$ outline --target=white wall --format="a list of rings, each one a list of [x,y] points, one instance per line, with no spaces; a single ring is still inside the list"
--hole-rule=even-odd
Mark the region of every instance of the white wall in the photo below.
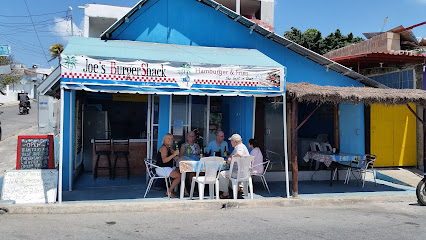
[[[131,8],[127,7],[113,6],[109,5],[93,4],[87,4],[78,8],[84,8],[84,37],[98,37],[115,22],[129,12]]]
[[[18,101],[18,93],[19,93],[23,90],[27,93],[28,93],[29,98],[32,99],[35,97],[34,88],[34,84],[32,83],[28,83],[26,84],[22,84],[8,85],[4,88],[3,92],[7,95],[0,94],[0,103],[7,103],[14,102]]]

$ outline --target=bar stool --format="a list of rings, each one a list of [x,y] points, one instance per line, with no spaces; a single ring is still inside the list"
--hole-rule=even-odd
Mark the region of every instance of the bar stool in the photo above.
[[[130,169],[128,156],[129,154],[129,139],[121,140],[115,139],[112,140],[113,148],[113,153],[115,156],[115,158],[113,170],[113,180],[115,177],[116,169],[118,168],[127,169],[127,177],[129,180],[130,174]],[[126,167],[116,167],[119,156],[124,156],[126,160]]]
[[[94,139],[95,148],[95,152],[97,155],[94,172],[94,179],[96,179],[98,174],[98,169],[108,169],[109,171],[109,177],[111,180],[112,174],[112,169],[110,157],[111,151],[111,140],[109,139]],[[101,155],[103,155],[107,157],[108,161],[108,167],[99,167],[99,162]]]

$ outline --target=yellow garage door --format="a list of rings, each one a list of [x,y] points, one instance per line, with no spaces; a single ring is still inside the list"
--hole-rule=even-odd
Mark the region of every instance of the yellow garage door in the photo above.
[[[378,104],[373,104],[371,107],[371,119],[370,123],[371,133],[371,153],[376,155],[377,159],[375,163],[375,167],[404,166],[416,166],[417,163],[416,158],[416,118],[405,105],[393,105],[389,106]],[[414,110],[416,109],[414,104],[409,104]]]

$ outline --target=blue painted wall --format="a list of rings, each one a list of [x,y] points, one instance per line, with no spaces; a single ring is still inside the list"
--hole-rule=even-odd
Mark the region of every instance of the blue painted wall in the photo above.
[[[74,170],[74,138],[75,120],[74,122],[75,114],[75,90],[64,90],[64,110],[63,108],[64,119],[61,131],[63,131],[64,140],[63,143],[63,169],[62,167],[63,191],[70,190],[69,177],[70,179],[70,161],[71,165],[72,173]],[[70,150],[72,153],[72,157],[70,160]],[[70,117],[71,119],[71,129],[70,126]],[[72,96],[72,101],[70,100]],[[71,106],[69,105],[71,101]],[[71,134],[71,139],[69,138]]]
[[[248,140],[253,137],[253,111],[254,97],[227,97],[223,98],[222,105],[223,119],[222,117],[223,131],[228,139],[233,133],[237,133],[241,135],[244,144],[247,145]],[[232,148],[229,140],[226,139],[231,149],[232,151]]]
[[[240,97],[241,101],[241,110],[242,132],[241,137],[242,135],[243,142],[247,147],[248,145],[248,140],[252,138],[254,134],[253,131],[253,120],[254,122],[253,115],[253,111],[254,97]]]
[[[348,103],[339,103],[339,125],[340,147],[340,152],[352,153],[365,154],[365,138],[364,115],[364,104],[355,105]]]
[[[287,81],[292,82],[308,82],[320,85],[347,86],[364,86],[356,81],[330,70],[327,72],[325,68],[256,33],[249,34],[251,30],[232,20],[225,15],[203,4],[193,0],[151,0],[129,19],[129,22],[124,24],[112,33],[112,39],[129,40],[187,45],[217,47],[240,48],[248,48],[257,49],[263,53],[281,64],[287,68]]]
[[[203,4],[193,0],[151,0],[145,5],[124,24],[112,33],[112,39],[123,40],[129,40],[199,46],[236,48],[250,48],[257,49],[269,57],[286,67],[287,71],[286,82],[307,82],[319,85],[346,86],[364,86],[360,83],[331,70],[327,71],[324,67],[311,61],[304,57],[291,51],[284,47],[256,33],[250,34],[250,29],[230,19],[225,15]],[[341,147],[345,150],[359,153],[364,152],[364,116],[363,107],[342,104],[340,117]],[[224,123],[224,130],[237,129],[237,126],[231,126],[232,122]],[[361,129],[360,135],[355,135],[354,129]],[[248,104],[242,108],[246,110],[252,106]],[[253,118],[250,116],[245,116],[244,120]],[[244,141],[252,135],[243,137]],[[232,112],[236,106],[228,109]],[[355,142],[353,137],[360,138]],[[234,116],[234,120],[240,120]],[[241,115],[246,113],[242,110]]]
[[[186,45],[235,48],[250,48],[257,49],[263,53],[287,68],[286,80],[290,82],[307,82],[319,85],[348,86],[364,86],[356,81],[339,74],[331,70],[327,72],[325,68],[261,36],[256,33],[250,34],[250,30],[219,12],[194,0],[151,0],[130,18],[128,23],[121,25],[112,35],[112,39],[142,41]],[[340,117],[341,151],[364,153],[364,117],[362,104],[355,106],[348,104],[341,104],[340,111]],[[74,112],[69,110],[70,92],[66,90],[64,98],[65,105],[64,114],[64,149],[63,186],[64,190],[68,190],[69,166],[69,150],[73,150],[73,140],[69,143],[69,133],[73,137],[73,128],[69,130],[69,116]],[[244,142],[251,138],[252,130],[253,98],[241,98],[235,106],[229,107],[229,112],[239,107],[241,116],[239,121]],[[168,132],[169,124],[169,96],[160,96],[159,128],[158,139],[160,143],[164,134]],[[232,118],[229,118],[229,129],[233,123]],[[360,135],[356,135],[356,129],[360,129]]]

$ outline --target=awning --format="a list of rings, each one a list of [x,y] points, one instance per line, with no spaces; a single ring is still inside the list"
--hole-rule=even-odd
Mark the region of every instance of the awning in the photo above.
[[[372,104],[401,105],[405,105],[409,103],[414,103],[419,105],[426,106],[426,91],[419,89],[400,89],[386,88],[388,89],[365,87],[346,87],[326,86],[322,86],[306,83],[287,83],[287,96],[290,98],[294,98],[300,102],[322,103],[337,104],[343,102],[348,102],[355,104],[363,103],[368,105]]]
[[[284,67],[255,49],[244,49],[191,46],[118,40],[104,40],[89,38],[73,37],[61,55],[61,86],[66,89],[84,90],[94,92],[156,94],[231,96],[273,96],[282,95],[285,89],[285,72]]]

